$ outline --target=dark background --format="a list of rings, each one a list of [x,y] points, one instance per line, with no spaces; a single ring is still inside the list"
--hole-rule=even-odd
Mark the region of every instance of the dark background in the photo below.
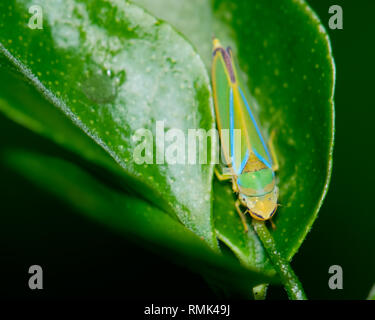
[[[0,230],[0,297],[37,299],[42,298],[125,298],[212,298],[217,297],[201,277],[146,250],[88,219],[10,170],[3,166],[0,170],[1,217]],[[374,97],[373,59],[375,55],[374,32],[375,1],[338,1],[310,0],[310,4],[317,13],[330,34],[337,71],[336,94],[336,133],[333,174],[329,191],[318,218],[306,240],[295,257],[292,264],[310,299],[365,299],[375,281],[375,263],[374,240],[375,218],[373,201],[374,165],[373,137],[375,108]],[[0,148],[17,144],[32,149],[40,145],[51,154],[59,154],[60,150],[50,143],[13,123],[0,115]],[[44,290],[31,291],[26,284],[29,278],[28,269],[31,264],[40,264],[44,271]],[[329,5],[340,4],[344,12],[344,30],[332,30],[328,29]],[[337,264],[343,267],[343,290],[329,290],[328,285],[328,267]],[[274,299],[287,298],[282,288],[269,289],[269,297]],[[75,157],[65,153],[65,157]]]

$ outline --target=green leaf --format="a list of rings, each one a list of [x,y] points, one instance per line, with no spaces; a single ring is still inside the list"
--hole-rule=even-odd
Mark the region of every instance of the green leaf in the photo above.
[[[211,58],[211,40],[213,33],[225,44],[230,45],[238,58],[243,75],[265,133],[276,131],[275,147],[280,164],[279,181],[281,206],[274,219],[277,229],[270,232],[283,259],[290,260],[300,246],[316,217],[328,187],[332,162],[334,112],[333,107],[334,66],[327,34],[315,15],[303,1],[270,2],[239,0],[195,0],[179,2],[172,0],[136,0],[154,14],[170,23],[195,45],[201,58],[183,37],[166,24],[157,20],[138,7],[123,1],[114,1],[110,4],[98,0],[90,1],[67,0],[62,7],[49,1],[39,1],[43,10],[43,30],[28,29],[28,1],[19,0],[10,6],[0,3],[0,51],[1,79],[4,84],[0,90],[0,109],[14,120],[74,151],[87,159],[115,172],[142,197],[147,199],[166,212],[173,213],[197,235],[204,238],[212,247],[216,246],[211,217],[212,166],[148,165],[140,166],[131,161],[137,142],[131,138],[137,129],[146,128],[154,132],[156,120],[166,120],[166,129],[173,127],[185,131],[194,128],[210,129],[214,125],[208,77],[201,59],[209,70]],[[251,226],[248,234],[244,234],[234,206],[234,199],[230,184],[214,183],[214,219],[217,237],[229,247],[246,267],[269,275],[274,273],[263,247]],[[24,98],[20,97],[19,90],[25,92]]]
[[[268,275],[259,274],[258,270],[241,266],[233,257],[223,255],[213,250],[195,234],[164,212],[139,199],[113,190],[105,186],[77,166],[62,159],[37,153],[20,150],[7,149],[3,151],[2,157],[9,166],[21,173],[27,178],[44,188],[54,195],[64,200],[72,206],[92,218],[118,231],[123,235],[183,265],[208,276],[217,283],[224,284],[226,288],[232,288],[238,294],[244,295],[249,293],[249,288],[263,282],[275,283],[277,279]]]
[[[134,139],[135,130],[143,128],[155,132],[155,121],[164,121],[165,131],[171,128],[181,129],[184,133],[193,128],[211,129],[214,125],[209,80],[203,64],[191,45],[167,24],[156,19],[140,8],[125,1],[106,2],[69,0],[64,2],[38,1],[43,13],[43,29],[32,29],[28,27],[30,2],[26,0],[0,4],[1,30],[0,34],[1,76],[4,84],[0,90],[0,109],[16,121],[93,161],[119,173],[125,178],[125,183],[133,187],[138,193],[166,211],[177,215],[180,221],[195,233],[206,240],[213,247],[217,246],[212,224],[211,191],[212,165],[180,165],[138,164],[134,162],[133,153],[139,142]],[[19,89],[25,89],[23,97],[18,94]],[[156,153],[154,140],[152,144],[154,159]]]
[[[271,233],[283,257],[290,260],[297,251],[310,229],[317,215],[327,190],[331,173],[333,144],[334,120],[333,94],[334,90],[335,72],[329,39],[323,26],[315,14],[304,1],[271,1],[226,0],[206,1],[194,0],[186,2],[178,8],[174,0],[135,0],[155,15],[169,22],[190,39],[204,59],[206,66],[210,68],[211,39],[213,34],[225,45],[230,45],[234,53],[237,57],[254,104],[258,106],[258,115],[264,131],[269,135],[272,130],[277,131],[274,143],[280,166],[278,174],[281,206],[273,219],[277,227]],[[265,261],[264,252],[257,251],[259,244],[250,230],[250,235],[240,235],[240,223],[234,209],[234,201],[228,196],[230,185],[225,186],[228,190],[215,183],[215,224],[219,238],[228,245],[245,264],[258,265]],[[222,198],[228,199],[224,206]]]

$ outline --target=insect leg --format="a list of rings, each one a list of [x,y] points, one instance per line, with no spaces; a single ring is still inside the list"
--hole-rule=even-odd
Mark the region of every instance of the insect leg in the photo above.
[[[219,172],[216,166],[214,169],[215,174],[219,181],[224,181],[232,179],[232,175],[224,174]]]
[[[232,188],[234,193],[238,193],[239,191],[239,189],[237,183],[235,179],[233,179]]]
[[[276,226],[272,220],[272,218],[268,221],[270,221],[271,226],[273,230],[276,230]]]
[[[241,209],[240,205],[241,205],[240,201],[237,199],[235,203],[236,210],[238,213],[241,219],[242,223],[244,227],[244,230],[247,234],[248,230],[248,226],[247,225],[245,216]]]
[[[279,164],[275,150],[273,142],[275,135],[275,130],[272,130],[268,143],[272,159],[273,164],[272,167],[273,171],[278,171],[279,167]]]

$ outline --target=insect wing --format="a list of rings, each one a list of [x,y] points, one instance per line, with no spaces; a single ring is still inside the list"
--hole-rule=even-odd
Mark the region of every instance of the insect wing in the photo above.
[[[237,66],[233,58],[231,51],[229,51],[233,68],[233,71],[237,82],[236,85],[237,89],[234,94],[235,95],[236,105],[239,111],[238,112],[243,118],[244,122],[245,132],[247,135],[246,141],[249,141],[250,145],[249,149],[266,167],[272,168],[272,159],[269,152],[266,144],[258,124],[259,123],[256,117],[252,106],[247,97],[246,91],[243,89],[242,82],[238,74],[237,70]]]
[[[232,165],[234,171],[237,175],[241,173],[249,156],[249,149],[250,145],[249,136],[244,126],[245,122],[241,113],[241,106],[237,88],[234,84],[236,83],[230,60],[229,54],[222,48],[215,51],[213,60],[212,71],[213,90],[215,103],[215,111],[217,120],[217,124],[221,139],[221,145],[224,156],[227,163]]]

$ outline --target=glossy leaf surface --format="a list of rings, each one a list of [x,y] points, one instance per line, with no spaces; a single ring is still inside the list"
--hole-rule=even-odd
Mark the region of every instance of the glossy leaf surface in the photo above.
[[[326,31],[315,14],[304,1],[251,1],[243,0],[189,1],[180,6],[171,0],[152,1],[148,0],[136,0],[155,15],[172,24],[193,42],[209,70],[211,63],[212,37],[213,33],[226,46],[230,46],[237,57],[245,82],[252,98],[251,102],[257,111],[265,136],[269,136],[272,130],[277,131],[274,143],[280,165],[278,174],[281,206],[273,219],[278,229],[271,233],[277,242],[279,249],[286,258],[291,259],[300,246],[315,220],[327,190],[331,173],[334,124],[333,98],[335,73],[330,43]],[[256,248],[256,241],[251,235],[245,236],[241,235],[237,227],[231,228],[235,214],[228,215],[228,207],[215,204],[215,215],[216,227],[219,237],[231,247],[241,259],[249,258],[249,248]],[[215,188],[215,199],[226,198],[226,191],[222,188]],[[253,265],[257,259],[250,258]],[[184,14],[189,11],[189,18]]]

